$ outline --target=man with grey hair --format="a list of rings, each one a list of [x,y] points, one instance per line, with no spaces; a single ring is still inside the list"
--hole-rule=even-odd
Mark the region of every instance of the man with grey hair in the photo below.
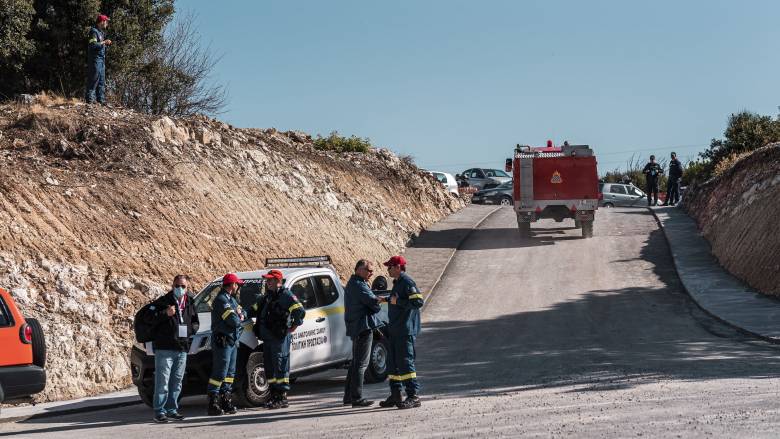
[[[373,264],[365,259],[360,259],[356,264],[354,273],[349,280],[345,289],[345,319],[347,334],[352,340],[352,361],[348,370],[343,401],[345,405],[352,405],[352,407],[368,407],[374,403],[364,398],[362,394],[365,373],[369,362],[374,330],[383,325],[377,316],[381,309],[380,303],[381,299],[374,295],[368,283],[373,274]]]

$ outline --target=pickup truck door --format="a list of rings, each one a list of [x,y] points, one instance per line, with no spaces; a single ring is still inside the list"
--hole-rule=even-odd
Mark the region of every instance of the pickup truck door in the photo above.
[[[292,281],[289,288],[305,308],[306,314],[303,324],[293,333],[291,346],[290,365],[291,370],[299,370],[327,362],[330,356],[329,321],[319,302],[314,276],[309,275]]]
[[[323,274],[314,277],[318,293],[319,299],[322,304],[321,310],[328,319],[330,354],[330,361],[348,360],[351,356],[351,341],[346,334],[346,326],[344,318],[345,307],[344,304],[344,290],[339,280],[334,278],[332,274]]]

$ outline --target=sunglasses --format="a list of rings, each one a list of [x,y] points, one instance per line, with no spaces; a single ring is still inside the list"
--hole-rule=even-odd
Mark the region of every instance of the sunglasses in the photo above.
[[[185,285],[174,285],[175,288],[187,288],[187,286]]]

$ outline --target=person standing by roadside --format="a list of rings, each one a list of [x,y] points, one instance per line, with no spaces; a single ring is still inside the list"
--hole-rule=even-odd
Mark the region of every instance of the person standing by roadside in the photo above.
[[[673,206],[678,203],[680,198],[679,185],[680,178],[682,177],[683,171],[681,162],[677,158],[676,152],[671,152],[671,159],[669,165],[669,173],[667,185],[667,197],[663,204],[664,206],[669,205]]]
[[[192,300],[188,293],[188,276],[180,274],[174,277],[171,291],[155,301],[149,309],[151,321],[154,333],[153,344],[155,359],[155,386],[153,402],[154,415],[154,422],[165,423],[171,420],[180,421],[185,418],[178,412],[178,398],[181,392],[183,378],[186,368],[186,363],[190,337],[197,332],[199,325],[198,315]]]
[[[343,401],[345,405],[350,404],[354,407],[367,407],[374,403],[362,397],[364,377],[369,362],[373,337],[373,331],[383,326],[377,315],[381,310],[381,299],[374,295],[368,283],[373,274],[373,265],[369,260],[361,259],[356,264],[355,269],[345,288],[345,319],[347,336],[351,338],[352,344],[352,360],[347,374]]]
[[[302,305],[289,289],[283,287],[284,282],[283,273],[278,270],[271,270],[263,276],[266,280],[266,292],[253,308],[257,313],[257,321],[255,325],[256,334],[263,342],[263,350],[264,364],[266,377],[271,389],[271,398],[265,406],[270,409],[289,408],[287,396],[290,387],[289,374],[289,357],[293,332],[302,324],[306,313]]]
[[[385,401],[380,402],[380,407],[390,407],[395,406],[401,409],[420,407],[421,403],[418,395],[419,388],[415,366],[415,340],[420,331],[421,322],[420,317],[420,309],[424,305],[423,297],[412,278],[406,272],[406,259],[402,256],[393,256],[384,264],[388,269],[389,276],[394,279],[394,283],[389,301],[388,310],[389,323],[388,328],[390,347],[388,358],[388,372],[391,394]],[[405,388],[407,397],[405,401],[401,399],[401,388]]]
[[[659,164],[655,160],[655,156],[651,154],[650,160],[643,169],[643,173],[646,178],[646,189],[648,200],[648,206],[653,206],[658,204],[659,186],[659,180],[662,173],[663,175],[663,170]]]
[[[105,32],[108,26],[109,17],[101,14],[97,17],[95,26],[90,29],[89,33],[88,50],[88,71],[86,93],[85,99],[88,104],[92,104],[96,101],[101,104],[106,105],[105,94],[105,62],[106,50],[108,46],[112,45],[112,41],[106,38]]]
[[[208,416],[214,416],[236,413],[236,409],[232,402],[232,387],[235,375],[238,343],[242,330],[243,312],[236,299],[243,281],[235,274],[229,273],[223,277],[222,288],[212,302],[211,322],[212,370],[207,388],[208,398]]]

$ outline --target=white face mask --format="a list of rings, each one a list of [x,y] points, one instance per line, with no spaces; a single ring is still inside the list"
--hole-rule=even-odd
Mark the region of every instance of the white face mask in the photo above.
[[[186,289],[182,287],[175,287],[173,290],[174,296],[178,299],[179,299],[186,293]]]

